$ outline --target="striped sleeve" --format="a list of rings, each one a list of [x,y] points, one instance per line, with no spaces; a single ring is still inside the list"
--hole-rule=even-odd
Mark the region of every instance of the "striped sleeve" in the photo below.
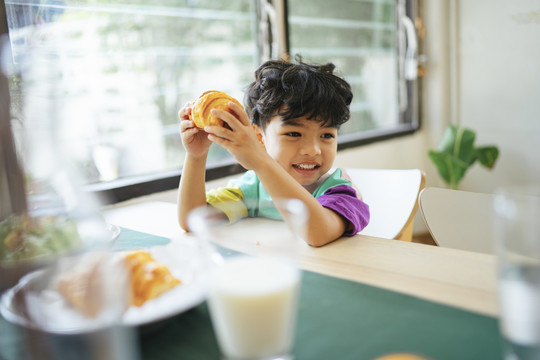
[[[243,201],[244,197],[242,191],[239,187],[231,186],[229,187],[223,187],[206,191],[206,201],[207,203],[224,212],[231,223],[248,216],[247,209]]]

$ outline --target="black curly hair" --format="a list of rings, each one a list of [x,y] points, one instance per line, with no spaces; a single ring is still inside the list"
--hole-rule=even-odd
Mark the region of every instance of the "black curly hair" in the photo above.
[[[294,64],[283,60],[270,60],[259,66],[255,72],[255,81],[246,88],[245,106],[252,123],[257,125],[264,130],[271,118],[277,115],[281,116],[283,121],[304,117],[320,122],[323,127],[333,127],[337,129],[351,117],[349,107],[353,96],[350,85],[343,79],[334,74],[335,65],[331,63],[323,65],[312,65],[304,63],[297,58],[298,63]]]

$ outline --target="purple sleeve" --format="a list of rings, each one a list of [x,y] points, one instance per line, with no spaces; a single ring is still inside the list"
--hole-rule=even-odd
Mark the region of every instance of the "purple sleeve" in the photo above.
[[[348,236],[353,236],[367,226],[370,217],[369,206],[361,200],[357,198],[355,189],[346,185],[340,185],[326,190],[324,194],[318,197],[317,199],[321,205],[334,211],[340,215],[353,225],[352,229],[346,231],[343,235]]]

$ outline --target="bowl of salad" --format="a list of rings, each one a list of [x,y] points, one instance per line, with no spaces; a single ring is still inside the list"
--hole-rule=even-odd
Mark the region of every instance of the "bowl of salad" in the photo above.
[[[0,292],[15,285],[21,277],[29,272],[53,263],[60,257],[83,251],[86,244],[81,237],[79,224],[74,219],[64,216],[57,215],[33,217],[27,214],[19,215],[12,214],[0,222],[0,274]],[[120,235],[120,230],[117,226],[103,223],[105,233],[108,238],[107,241],[115,240]]]

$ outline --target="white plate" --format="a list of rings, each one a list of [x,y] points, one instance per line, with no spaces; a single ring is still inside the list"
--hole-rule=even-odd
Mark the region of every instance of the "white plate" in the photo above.
[[[181,281],[179,285],[158,297],[145,303],[141,307],[131,306],[125,311],[120,321],[123,326],[138,326],[148,324],[174,316],[193,308],[205,300],[205,274],[199,246],[194,238],[173,239],[169,244],[145,249],[159,262],[168,267],[173,275]],[[0,305],[0,312],[9,321],[25,327],[37,327],[44,331],[56,333],[81,333],[108,325],[106,319],[88,319],[69,306],[61,295],[53,288],[43,288],[50,276],[46,271],[40,270],[29,274],[22,278],[19,284],[5,292],[2,297]],[[33,315],[34,322],[30,322],[16,302],[22,298],[18,295],[26,291],[25,300]]]

